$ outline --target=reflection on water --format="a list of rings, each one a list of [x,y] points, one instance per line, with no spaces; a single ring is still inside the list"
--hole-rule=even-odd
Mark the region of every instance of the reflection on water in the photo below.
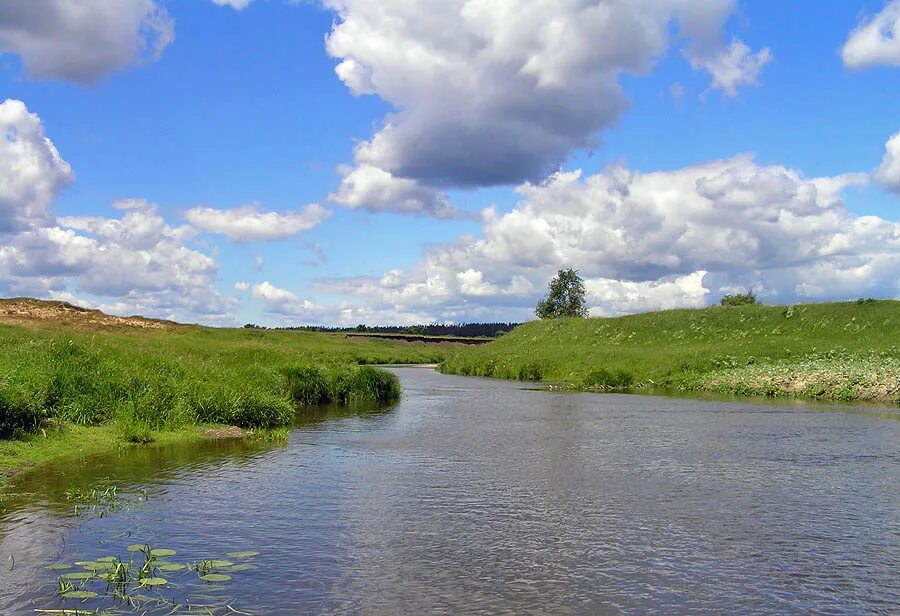
[[[119,546],[138,542],[163,543],[188,560],[248,549],[259,550],[258,569],[243,572],[226,584],[235,608],[262,614],[281,613],[584,613],[759,613],[892,614],[900,607],[900,424],[862,409],[823,413],[816,408],[624,395],[556,394],[523,390],[518,384],[445,376],[417,369],[397,369],[406,392],[399,406],[369,415],[322,409],[301,419],[284,446],[221,441],[190,448],[133,450],[17,480],[14,489],[35,494],[11,503],[0,525],[0,614],[31,614],[34,607],[58,606],[49,586],[57,578],[45,568],[56,561],[92,560]],[[108,516],[74,518],[64,490],[95,485],[106,477],[127,490],[147,489],[148,499]]]

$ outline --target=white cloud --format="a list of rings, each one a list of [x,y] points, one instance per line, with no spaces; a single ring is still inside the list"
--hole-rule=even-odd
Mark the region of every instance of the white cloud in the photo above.
[[[705,305],[709,291],[702,285],[706,271],[699,271],[683,276],[668,277],[659,280],[638,282],[603,278],[587,280],[586,286],[586,299],[593,305],[591,316],[604,316],[655,310],[662,310],[680,307],[700,307]]]
[[[559,268],[577,266],[585,278],[593,314],[613,314],[679,306],[698,306],[733,288],[756,288],[767,301],[846,298],[863,294],[894,295],[900,293],[900,224],[872,216],[855,216],[844,208],[839,195],[846,187],[867,181],[865,173],[810,179],[795,171],[778,165],[760,166],[748,154],[674,170],[642,173],[618,166],[584,178],[579,171],[557,173],[543,184],[523,184],[518,190],[523,198],[515,208],[504,214],[490,208],[484,212],[482,238],[462,237],[453,243],[432,248],[410,271],[392,270],[383,276],[320,281],[321,290],[346,296],[350,304],[364,304],[374,311],[425,315],[429,321],[527,318],[551,278]]]
[[[35,224],[45,224],[52,221],[51,204],[58,195],[74,178],[71,168],[61,157],[51,141],[45,137],[41,120],[36,114],[30,113],[21,101],[9,99],[0,104],[0,232],[23,228]]]
[[[773,56],[769,48],[764,48],[755,53],[744,43],[737,39],[733,39],[730,45],[709,55],[696,52],[689,52],[688,56],[692,66],[696,70],[706,70],[713,77],[712,88],[721,90],[725,94],[732,97],[736,96],[739,87],[757,85],[760,73],[765,65],[772,61]]]
[[[252,204],[231,209],[221,210],[210,208],[195,208],[185,212],[186,219],[195,227],[207,232],[221,234],[236,242],[255,242],[282,239],[313,228],[329,218],[332,213],[317,204],[311,204],[302,209],[281,213],[260,211],[259,204]]]
[[[29,75],[41,79],[57,78],[83,83],[90,83],[136,62],[158,59],[166,46],[174,40],[174,23],[164,9],[151,0],[50,0],[7,1],[0,4],[0,51],[19,55]]]
[[[100,298],[94,305],[120,314],[125,313],[220,322],[231,319],[237,302],[217,292],[213,286],[218,274],[218,265],[213,258],[188,246],[196,231],[187,226],[172,227],[158,214],[156,206],[144,200],[126,200],[114,202],[113,207],[123,212],[121,218],[89,216],[55,218],[51,209],[52,201],[73,178],[70,167],[59,155],[52,142],[44,136],[40,119],[18,101],[7,101],[0,105],[0,213],[0,293],[54,298],[90,295]]]
[[[900,193],[900,132],[896,132],[888,141],[885,147],[886,151],[881,164],[875,173],[875,179],[885,187],[894,192]]]
[[[311,322],[310,320],[319,317],[325,313],[326,309],[307,299],[303,299],[291,292],[273,285],[267,281],[253,285],[242,282],[234,286],[240,291],[250,291],[253,298],[262,303],[264,309],[267,313],[276,315],[283,320]]]
[[[61,218],[58,226],[35,228],[4,237],[0,257],[0,285],[8,289],[27,288],[30,295],[46,296],[54,290],[107,298],[99,303],[121,313],[168,317],[174,314],[185,320],[221,320],[233,313],[237,302],[218,293],[213,286],[218,274],[218,265],[212,257],[184,245],[193,233],[186,227],[173,228],[155,213],[131,212],[120,219],[93,217]]]
[[[376,95],[394,107],[375,136],[354,148],[355,169],[348,173],[333,200],[349,207],[439,215],[448,212],[444,188],[489,186],[539,180],[559,167],[571,150],[597,147],[597,133],[616,122],[628,105],[619,83],[621,73],[643,74],[673,43],[673,24],[677,24],[677,40],[687,39],[691,57],[704,59],[697,67],[713,72],[716,86],[731,93],[740,85],[754,82],[769,52],[753,53],[739,42],[723,47],[719,29],[735,8],[735,0],[644,0],[589,3],[579,0],[550,0],[524,3],[517,0],[450,0],[423,4],[414,0],[323,0],[339,17],[327,41],[327,51],[340,61],[335,72],[355,95]]]
[[[891,0],[880,13],[868,19],[863,20],[851,33],[841,52],[842,58],[846,67],[857,69],[863,69],[881,65],[890,66],[900,66],[900,0]]]
[[[213,3],[219,6],[228,6],[236,10],[240,11],[244,9],[251,4],[252,0],[212,0]]]
[[[338,192],[329,195],[329,200],[351,209],[365,209],[376,212],[389,212],[431,216],[446,219],[458,217],[462,215],[449,201],[442,192],[419,184],[414,180],[394,177],[391,173],[370,165],[361,165],[355,168],[341,168],[344,175]]]

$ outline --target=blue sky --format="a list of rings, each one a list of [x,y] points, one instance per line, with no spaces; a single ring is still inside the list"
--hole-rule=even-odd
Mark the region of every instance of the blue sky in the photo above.
[[[20,135],[36,125],[43,138],[1,143],[0,186],[0,293],[67,299],[118,313],[135,312],[224,325],[250,321],[271,324],[501,320],[525,319],[556,268],[574,266],[586,277],[594,315],[711,303],[736,288],[754,288],[768,301],[788,302],[900,295],[900,232],[896,223],[900,177],[886,144],[900,128],[900,1],[762,3],[727,0],[639,3],[563,0],[552,3],[325,0],[321,2],[127,0],[133,11],[112,14],[102,0],[85,0],[77,16],[59,0],[42,0],[24,8],[0,8],[0,99],[21,102],[0,119]],[[24,187],[46,180],[48,190],[37,197]],[[49,155],[44,137],[54,145],[60,160]]]

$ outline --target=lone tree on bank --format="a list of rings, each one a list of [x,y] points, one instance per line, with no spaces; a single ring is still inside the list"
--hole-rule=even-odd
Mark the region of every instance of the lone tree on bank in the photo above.
[[[560,270],[555,278],[550,282],[548,295],[537,304],[535,314],[541,319],[565,317],[586,317],[588,312],[585,300],[585,287],[582,279],[579,275],[577,270],[570,268]]]

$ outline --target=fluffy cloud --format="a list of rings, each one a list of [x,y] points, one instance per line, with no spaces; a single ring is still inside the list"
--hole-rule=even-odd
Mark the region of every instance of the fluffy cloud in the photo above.
[[[725,47],[720,39],[721,26],[735,8],[735,0],[618,0],[600,3],[566,0],[523,3],[515,0],[454,0],[424,3],[410,0],[323,0],[340,18],[327,40],[327,52],[340,60],[336,73],[355,95],[375,94],[397,110],[386,117],[381,130],[354,150],[356,169],[346,175],[334,201],[352,207],[432,214],[446,212],[439,190],[451,187],[477,187],[539,180],[557,168],[571,150],[597,146],[597,133],[617,121],[628,105],[618,80],[622,72],[641,74],[672,45],[673,23],[678,25],[678,40],[687,39],[687,51],[697,68],[711,72],[715,86],[732,95],[738,86],[755,82],[760,69],[771,58],[767,50],[755,54],[737,40]]]
[[[259,284],[252,285],[246,282],[239,282],[235,284],[235,289],[242,292],[250,292],[253,298],[262,303],[264,310],[268,313],[293,322],[299,321],[308,322],[324,314],[326,309],[306,299],[301,298],[289,291],[277,287],[265,281]]]
[[[235,301],[220,294],[213,288],[219,270],[214,258],[184,245],[195,233],[187,227],[171,227],[153,210],[128,211],[121,219],[94,217],[61,218],[56,226],[38,227],[4,236],[0,253],[0,286],[10,291],[27,289],[31,295],[51,296],[54,291],[70,290],[109,299],[100,304],[118,313],[139,313],[155,316],[175,316],[189,320],[221,321],[232,314],[236,306]]]
[[[312,204],[296,211],[280,213],[274,212],[261,212],[258,203],[226,210],[220,210],[209,208],[195,208],[187,211],[184,216],[193,226],[204,231],[223,235],[235,242],[250,242],[265,241],[285,238],[310,229],[328,219],[332,215],[329,211],[317,204]]]
[[[365,209],[376,212],[391,212],[431,216],[445,219],[458,217],[462,215],[449,201],[442,192],[419,184],[414,180],[394,177],[391,173],[370,165],[361,165],[355,168],[342,168],[344,175],[338,192],[329,195],[329,200],[351,209]]]
[[[875,179],[888,189],[894,192],[900,193],[900,131],[891,137],[886,144],[886,150],[885,155],[880,166],[875,173]]]
[[[36,78],[58,78],[83,83],[90,83],[136,62],[157,59],[174,37],[174,23],[164,10],[152,0],[78,0],[29,0],[0,3],[0,51],[19,55],[29,75]]]
[[[584,277],[593,314],[612,314],[678,306],[696,306],[736,288],[757,288],[768,301],[841,298],[861,294],[897,295],[900,275],[900,224],[871,216],[855,216],[844,208],[839,194],[849,186],[866,182],[865,173],[810,179],[795,171],[778,165],[760,166],[747,154],[676,170],[642,173],[618,166],[585,178],[579,171],[557,173],[544,183],[520,185],[521,202],[510,212],[484,211],[482,238],[461,237],[454,243],[433,248],[409,271],[394,270],[381,277],[321,281],[321,289],[353,297],[375,310],[425,314],[436,320],[499,318],[526,318],[558,268],[577,266]]]
[[[70,166],[62,159],[51,141],[44,136],[42,123],[37,115],[30,113],[21,101],[9,99],[0,104],[0,233],[23,228],[33,224],[44,224],[52,221],[50,205],[63,188],[75,179]]]
[[[119,200],[112,205],[123,213],[120,218],[89,216],[55,218],[51,209],[52,202],[73,177],[70,168],[44,134],[40,119],[18,101],[5,101],[0,109],[0,193],[0,293],[70,299],[87,293],[101,299],[90,304],[118,313],[133,313],[211,322],[229,321],[236,307],[236,301],[217,292],[213,287],[219,267],[213,258],[188,246],[196,231],[187,226],[172,227],[158,214],[156,206],[144,200]]]
[[[850,35],[841,52],[842,58],[845,66],[857,69],[869,68],[880,65],[893,66],[900,66],[900,0],[891,0],[880,13],[871,18],[864,20]]]

